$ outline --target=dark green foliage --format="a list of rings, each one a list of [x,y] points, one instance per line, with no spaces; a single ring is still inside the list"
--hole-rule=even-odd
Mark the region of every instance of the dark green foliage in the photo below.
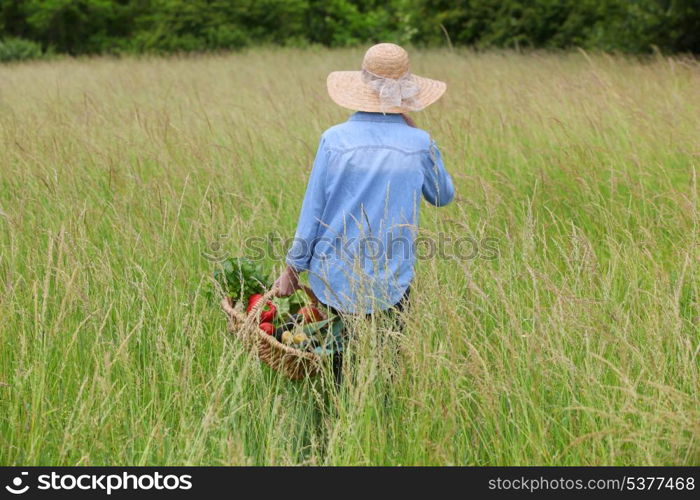
[[[96,52],[113,52],[119,41],[130,35],[131,24],[141,2],[133,0],[0,0],[0,33],[31,39],[42,44],[43,48],[53,48],[58,52],[73,54]]]
[[[452,44],[485,47],[525,48],[529,47],[562,48],[578,47],[639,53],[652,51],[655,47],[663,52],[700,52],[700,0],[501,0],[497,2],[489,0],[256,0],[0,0],[0,37],[28,39],[40,43],[43,48],[71,54],[96,53],[206,51],[235,49],[255,44],[348,46],[383,41],[430,46],[445,46],[448,37]]]
[[[665,52],[689,52],[700,53],[700,0],[503,0],[496,2],[489,0],[418,0],[417,7],[419,13],[416,26],[422,42],[437,44],[444,36],[440,25],[444,26],[453,44],[487,47],[532,47],[561,48],[580,47],[605,50],[618,50],[638,53],[651,51],[655,47]]]
[[[41,47],[37,43],[26,40],[14,38],[9,38],[4,40],[0,40],[0,62],[20,61],[38,58],[42,55]]]

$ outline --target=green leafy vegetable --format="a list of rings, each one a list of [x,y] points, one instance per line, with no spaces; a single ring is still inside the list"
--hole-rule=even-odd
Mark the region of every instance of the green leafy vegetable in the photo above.
[[[317,354],[325,355],[343,351],[344,346],[343,337],[344,324],[339,316],[334,316],[326,320],[314,323],[308,324],[304,326],[304,332],[315,340],[316,345],[312,350]]]
[[[278,326],[290,321],[292,316],[298,312],[300,308],[304,306],[308,300],[308,298],[303,290],[298,290],[288,297],[277,297],[272,299],[273,304],[277,307],[277,313],[276,320]]]
[[[241,300],[245,300],[251,295],[258,293],[264,293],[269,286],[269,279],[264,273],[260,265],[255,263],[249,259],[241,257],[233,257],[224,260],[218,263],[219,267],[214,273],[214,278],[226,295],[231,296],[234,302]]]
[[[324,320],[312,323],[306,324],[303,327],[303,331],[308,337],[318,332],[325,326],[329,324],[333,320],[331,319]]]

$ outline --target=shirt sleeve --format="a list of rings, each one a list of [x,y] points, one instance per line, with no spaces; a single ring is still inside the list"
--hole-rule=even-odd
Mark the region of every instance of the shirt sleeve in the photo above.
[[[428,202],[433,205],[438,207],[447,205],[451,202],[454,196],[454,188],[452,180],[449,174],[445,169],[441,153],[435,142],[432,139],[428,151],[423,155],[424,179],[422,189],[423,195]]]
[[[309,269],[318,232],[326,202],[325,189],[325,182],[328,157],[325,141],[322,137],[320,142],[312,168],[301,210],[294,240],[287,254],[286,263],[298,271],[304,271]]]

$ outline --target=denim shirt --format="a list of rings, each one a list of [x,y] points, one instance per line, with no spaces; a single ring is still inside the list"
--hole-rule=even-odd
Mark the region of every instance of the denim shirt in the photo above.
[[[452,179],[445,169],[439,150],[426,131],[408,126],[400,114],[356,112],[345,122],[331,127],[322,134],[304,198],[294,241],[287,255],[286,263],[298,271],[309,271],[309,284],[320,301],[341,311],[351,313],[368,313],[389,308],[401,299],[414,275],[415,248],[421,197],[436,206],[444,206],[454,198]]]

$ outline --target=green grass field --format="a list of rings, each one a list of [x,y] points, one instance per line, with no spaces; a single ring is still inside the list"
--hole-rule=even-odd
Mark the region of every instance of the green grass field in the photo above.
[[[162,59],[71,59],[0,66],[0,463],[4,465],[359,464],[586,465],[700,464],[700,205],[700,62],[660,57],[644,61],[588,54],[415,52],[413,72],[449,82],[446,97],[414,118],[440,145],[459,194],[446,209],[422,207],[422,234],[495,240],[497,258],[421,260],[398,360],[371,345],[376,336],[394,335],[379,323],[360,324],[354,373],[339,394],[325,380],[290,383],[251,358],[227,333],[223,313],[203,295],[214,267],[206,255],[218,243],[225,254],[241,254],[245,238],[275,234],[291,238],[320,132],[349,116],[327,98],[324,81],[329,70],[358,68],[363,50],[260,50],[231,55]],[[270,255],[264,263],[273,275],[283,263]],[[399,364],[396,376],[387,376],[391,363]]]

